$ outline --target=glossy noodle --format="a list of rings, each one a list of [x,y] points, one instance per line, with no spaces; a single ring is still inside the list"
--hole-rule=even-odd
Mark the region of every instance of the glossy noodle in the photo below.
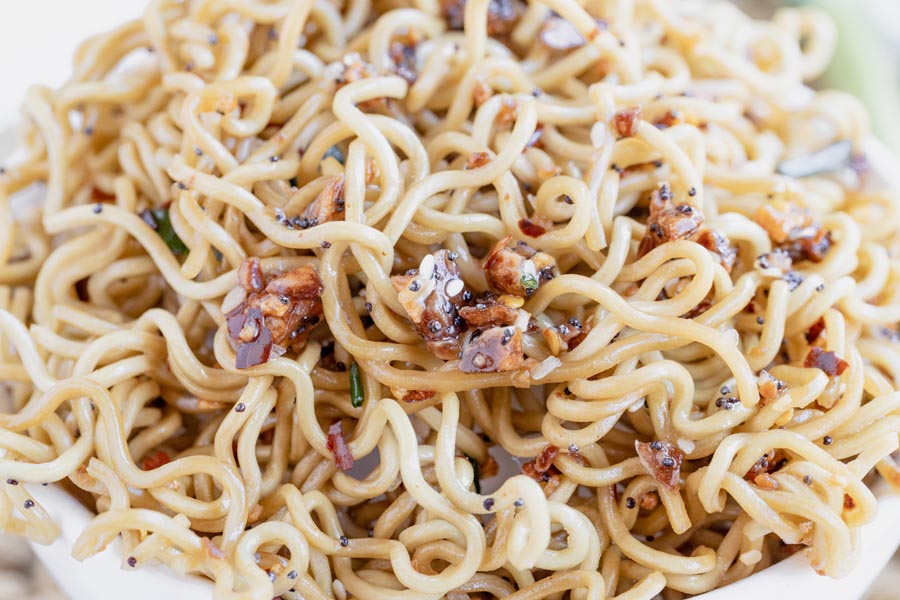
[[[155,562],[212,579],[217,599],[622,598],[683,598],[734,582],[798,551],[821,573],[839,578],[854,567],[859,528],[876,514],[875,481],[900,482],[893,459],[900,433],[900,213],[896,194],[873,166],[867,116],[854,98],[805,86],[827,66],[835,27],[818,12],[785,8],[770,22],[751,20],[730,5],[672,1],[475,0],[383,1],[155,0],[140,19],[86,41],[75,54],[73,77],[60,89],[32,88],[25,102],[18,155],[0,175],[0,380],[7,408],[0,418],[0,526],[46,544],[58,528],[29,488],[59,481],[97,514],[72,551],[85,560],[121,536],[125,569]]]

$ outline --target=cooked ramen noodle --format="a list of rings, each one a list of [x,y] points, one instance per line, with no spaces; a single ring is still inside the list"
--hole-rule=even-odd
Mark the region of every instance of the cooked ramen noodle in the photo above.
[[[860,527],[877,512],[872,483],[900,479],[892,457],[900,429],[900,213],[896,196],[873,164],[867,115],[851,96],[806,87],[826,66],[836,37],[830,20],[811,10],[784,9],[770,22],[753,21],[730,5],[661,0],[423,0],[415,2],[351,0],[154,0],[140,19],[88,40],[76,51],[72,78],[57,91],[35,86],[25,99],[18,157],[0,174],[0,373],[7,407],[0,417],[0,520],[3,528],[49,544],[59,532],[39,497],[40,484],[59,482],[96,514],[72,550],[85,560],[121,537],[123,569],[155,562],[212,579],[216,598],[288,599],[679,598],[729,584],[799,551],[818,572],[839,578],[854,567]]]

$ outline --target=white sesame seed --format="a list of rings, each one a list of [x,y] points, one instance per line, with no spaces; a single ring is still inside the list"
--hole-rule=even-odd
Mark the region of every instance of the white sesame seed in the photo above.
[[[419,267],[419,272],[421,279],[427,280],[431,279],[434,273],[435,264],[435,260],[433,255],[427,254],[422,260]]]
[[[345,588],[343,584],[339,579],[334,579],[332,585],[335,596],[338,600],[346,600],[347,596]]]
[[[523,262],[522,266],[522,270],[524,274],[529,275],[536,277],[537,273],[535,265],[532,260],[528,259]]]
[[[447,282],[445,287],[445,291],[448,296],[455,296],[462,292],[464,288],[464,283],[461,279],[455,278]]]

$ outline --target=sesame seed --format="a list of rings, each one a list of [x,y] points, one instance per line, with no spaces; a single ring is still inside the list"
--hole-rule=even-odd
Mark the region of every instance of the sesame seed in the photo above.
[[[235,409],[236,412],[241,413],[245,411],[246,407],[244,403],[240,402],[236,404]]]
[[[664,457],[661,462],[663,466],[667,468],[671,468],[675,467],[675,463],[676,464],[674,459],[670,457]]]
[[[691,187],[688,192],[688,195],[692,197],[696,195],[697,191],[695,187]]]
[[[818,292],[820,292],[824,290],[825,286],[824,284],[820,284],[814,289]]]
[[[579,452],[579,447],[573,443],[568,446],[568,449],[569,453],[574,454]]]
[[[825,436],[823,439],[823,444],[826,445],[831,445],[833,442],[833,438],[830,436]]]
[[[103,204],[98,202],[94,205],[93,209],[92,209],[95,214],[98,214],[102,212],[103,208]]]
[[[761,317],[757,317],[756,320],[757,324],[762,325],[766,322],[765,321],[764,317],[760,316]]]
[[[636,500],[632,497],[627,497],[625,502],[628,509],[632,509],[636,507]]]
[[[19,481],[11,478],[6,480],[6,483],[10,485],[18,485]]]
[[[349,546],[349,540],[346,536],[342,535],[339,538],[339,542],[342,547],[346,547]]]
[[[196,147],[194,149],[195,156],[202,156],[203,154],[202,148]]]
[[[131,556],[127,558],[127,563],[130,567],[134,568],[135,567],[137,563],[137,559],[135,557]]]
[[[298,574],[294,569],[287,574],[287,578],[290,579],[294,580],[298,578]]]
[[[24,503],[24,507],[25,509],[29,509],[33,507],[34,505],[35,504],[33,500],[29,499],[27,499]]]
[[[270,156],[269,160],[273,163],[278,162],[279,158],[278,156]]]
[[[365,309],[367,313],[371,313],[372,309],[373,311],[373,306],[371,302],[366,302],[365,305]]]
[[[331,247],[332,245],[332,243],[326,240],[323,240],[320,245],[322,248],[327,249]]]
[[[520,498],[519,498],[514,501],[514,506],[517,507],[521,507],[525,505],[524,499]]]
[[[411,291],[415,292],[419,291],[420,287],[420,285],[418,281],[417,280],[413,280],[409,286],[408,289]]]
[[[211,45],[215,45],[218,43],[219,39],[217,35],[218,34],[213,33],[208,36],[208,41]]]
[[[804,483],[809,486],[813,483],[813,478],[809,475],[804,475],[803,480]]]
[[[485,511],[491,511],[495,503],[494,499],[492,498],[486,498],[483,503],[483,507]]]

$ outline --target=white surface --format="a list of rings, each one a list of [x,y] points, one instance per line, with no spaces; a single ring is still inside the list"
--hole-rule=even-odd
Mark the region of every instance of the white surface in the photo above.
[[[0,73],[2,73],[3,89],[0,99],[0,122],[7,124],[17,114],[29,85],[36,83],[56,86],[64,82],[71,71],[71,59],[78,44],[86,37],[110,29],[123,22],[140,17],[146,4],[146,0],[0,0],[0,57]]]
[[[31,544],[33,550],[56,581],[59,587],[73,600],[205,600],[212,597],[212,586],[209,581],[198,577],[178,575],[163,565],[157,564],[146,565],[134,570],[122,570],[121,544],[119,539],[112,543],[107,550],[83,562],[79,562],[71,556],[71,549],[76,539],[88,524],[91,518],[90,512],[58,486],[44,486],[29,485],[28,489],[53,518],[60,528],[62,534],[53,544],[46,546]]]
[[[4,86],[0,99],[0,148],[9,143],[9,136],[1,133],[15,121],[26,90],[33,83],[57,85],[64,81],[71,69],[71,57],[77,45],[83,38],[140,15],[146,0],[27,0],[23,2],[4,0],[2,6],[7,9],[0,22],[0,65]],[[51,546],[32,545],[35,551],[72,600],[158,600],[162,599],[197,600],[211,597],[211,583],[192,577],[181,577],[160,566],[148,565],[134,571],[123,570],[118,541],[103,553],[83,562],[76,561],[69,553],[74,541],[90,520],[91,515],[84,507],[56,487],[32,486],[31,490],[60,526],[63,535]],[[841,580],[818,576],[810,569],[803,555],[796,555],[769,569],[726,588],[698,596],[698,600],[727,600],[762,597],[766,600],[795,600],[807,598],[851,600],[860,597],[887,562],[900,541],[900,497],[882,499],[876,521],[863,528],[861,565],[849,576]],[[879,171],[891,175],[900,172],[880,150]]]

